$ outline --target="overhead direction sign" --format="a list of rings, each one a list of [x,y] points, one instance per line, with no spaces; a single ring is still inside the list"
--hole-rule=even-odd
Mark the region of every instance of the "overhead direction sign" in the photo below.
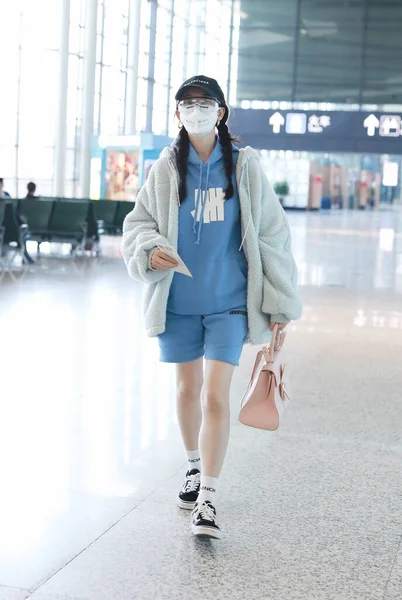
[[[285,124],[285,120],[282,114],[278,112],[276,112],[270,117],[269,122],[269,124],[272,125],[273,132],[277,134],[278,133],[280,133],[281,127]]]
[[[364,120],[363,124],[364,126],[367,130],[367,135],[371,137],[375,135],[376,129],[379,127],[380,123],[379,119],[373,114],[371,114]]]
[[[393,114],[373,112],[351,111],[322,111],[243,109],[236,109],[232,111],[231,122],[231,129],[246,143],[259,148],[309,151],[342,152],[363,152],[385,154],[402,154],[402,114]]]

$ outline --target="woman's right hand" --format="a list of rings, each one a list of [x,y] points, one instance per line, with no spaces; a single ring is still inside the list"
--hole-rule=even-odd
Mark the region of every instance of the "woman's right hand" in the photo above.
[[[166,254],[159,250],[155,250],[151,257],[151,265],[152,269],[157,270],[168,270],[177,267],[178,263],[170,256]]]

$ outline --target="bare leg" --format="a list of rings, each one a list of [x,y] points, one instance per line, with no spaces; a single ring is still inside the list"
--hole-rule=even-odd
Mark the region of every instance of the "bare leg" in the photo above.
[[[202,416],[200,399],[203,382],[203,358],[194,361],[176,365],[177,395],[177,412],[179,424],[184,445],[187,451],[192,451],[198,449],[199,437]]]
[[[202,397],[202,423],[200,435],[200,448],[202,475],[215,478],[219,477],[225,457],[228,443],[230,428],[230,416],[229,395],[234,366],[230,364],[218,361],[206,361],[205,380]]]

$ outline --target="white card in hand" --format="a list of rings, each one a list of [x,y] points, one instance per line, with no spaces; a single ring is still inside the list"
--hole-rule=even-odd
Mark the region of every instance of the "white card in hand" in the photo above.
[[[172,270],[187,276],[192,277],[191,273],[177,252],[172,246],[158,245],[158,247],[161,251],[174,259],[179,265]]]

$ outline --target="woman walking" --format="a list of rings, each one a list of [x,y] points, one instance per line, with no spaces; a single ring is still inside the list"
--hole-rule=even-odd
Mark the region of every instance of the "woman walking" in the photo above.
[[[220,538],[221,534],[216,515],[216,495],[229,437],[229,392],[234,369],[237,365],[246,339],[255,344],[266,343],[275,324],[279,323],[281,328],[301,315],[301,303],[297,289],[297,271],[291,251],[290,232],[286,217],[260,165],[258,154],[252,148],[238,149],[227,127],[229,112],[222,90],[216,80],[200,75],[183,82],[176,95],[179,134],[171,148],[165,148],[138,196],[134,210],[126,218],[123,231],[122,253],[130,276],[147,284],[145,296],[145,325],[149,336],[158,336],[161,361],[177,364],[177,413],[188,462],[184,485],[177,498],[178,507],[192,510],[192,531],[196,536]],[[173,246],[189,269],[193,277],[174,272],[177,262],[162,250],[162,246]]]

